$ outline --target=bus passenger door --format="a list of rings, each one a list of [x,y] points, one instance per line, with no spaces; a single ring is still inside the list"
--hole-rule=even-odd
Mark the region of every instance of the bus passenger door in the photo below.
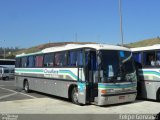
[[[78,99],[79,103],[83,103],[84,104],[88,103],[92,101],[94,101],[94,97],[99,94],[96,93],[98,93],[95,88],[97,88],[95,80],[94,81],[96,70],[96,51],[91,51],[87,49],[85,52],[85,67],[83,68],[78,68],[78,77],[79,75],[78,90],[79,94],[78,95]]]
[[[86,102],[86,85],[87,85],[85,81],[85,77],[84,62],[84,54],[82,53],[84,53],[82,49],[80,52],[79,50],[78,57],[78,85],[77,83],[78,87],[78,102],[82,104],[86,104],[87,100]]]
[[[86,80],[88,84],[87,89],[87,100],[91,102],[94,102],[95,97],[99,96],[98,95],[98,73],[97,64],[97,60],[96,51],[90,51],[89,53],[88,60],[88,64],[86,64],[87,69],[86,70]]]

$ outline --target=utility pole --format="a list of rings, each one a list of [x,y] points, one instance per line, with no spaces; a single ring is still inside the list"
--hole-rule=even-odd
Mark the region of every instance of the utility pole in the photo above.
[[[75,35],[75,42],[78,42],[78,37],[76,32]]]
[[[4,41],[4,60],[5,58],[5,39]]]
[[[122,13],[121,4],[121,0],[119,0],[119,9],[120,21],[120,27],[121,39],[121,43],[122,47],[124,43],[123,37],[123,33],[122,22]]]

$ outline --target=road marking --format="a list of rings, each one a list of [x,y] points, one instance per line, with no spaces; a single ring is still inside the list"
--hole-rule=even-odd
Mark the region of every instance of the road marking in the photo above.
[[[9,89],[1,87],[0,88],[11,92],[18,93],[16,91]]]
[[[11,81],[2,81],[5,82],[13,82]]]
[[[17,94],[17,92],[7,95],[1,96],[0,99],[3,99]]]
[[[26,94],[21,92],[19,92],[20,94],[33,98],[38,98],[31,95]]]
[[[16,86],[14,85],[0,85],[0,87],[4,87],[7,86],[5,87],[12,86]]]
[[[19,93],[26,96],[33,98],[38,98],[31,95],[26,94],[21,92],[18,92]],[[1,87],[0,88],[1,89],[7,90],[11,92],[17,93],[16,91],[9,89]]]

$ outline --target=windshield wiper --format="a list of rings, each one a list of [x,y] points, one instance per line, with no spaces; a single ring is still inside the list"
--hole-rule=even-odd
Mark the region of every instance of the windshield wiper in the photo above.
[[[129,57],[128,57],[122,61],[123,64],[132,58],[132,52]]]

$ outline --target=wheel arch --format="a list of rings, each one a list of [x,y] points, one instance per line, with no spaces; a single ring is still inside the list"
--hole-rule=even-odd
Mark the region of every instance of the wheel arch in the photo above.
[[[160,86],[157,90],[156,95],[156,100],[160,101],[160,97],[159,99],[160,93]]]
[[[72,84],[69,86],[68,93],[68,98],[71,99],[71,94],[74,87],[78,87],[78,85],[76,84]]]
[[[25,82],[28,81],[29,82],[27,78],[26,77],[23,81],[23,88],[24,90]]]

